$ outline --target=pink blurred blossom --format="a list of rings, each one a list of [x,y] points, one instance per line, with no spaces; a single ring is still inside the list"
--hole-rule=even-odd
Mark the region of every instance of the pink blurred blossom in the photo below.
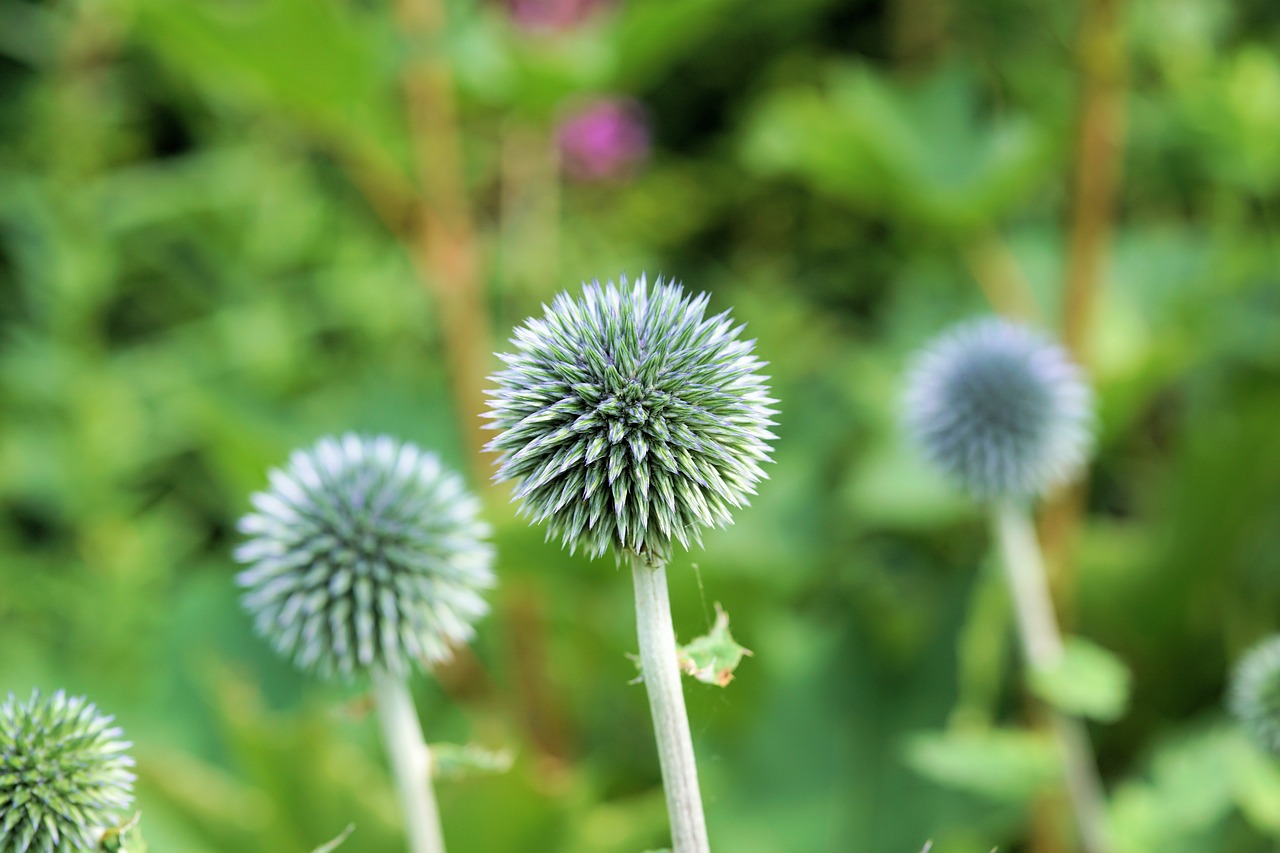
[[[520,28],[529,32],[558,32],[571,29],[584,23],[589,17],[606,4],[606,0],[506,0],[506,6],[512,21]]]
[[[645,112],[639,103],[629,98],[603,98],[578,107],[564,117],[558,129],[557,142],[565,171],[572,178],[584,181],[608,180],[632,174],[649,156],[651,141],[649,127]]]

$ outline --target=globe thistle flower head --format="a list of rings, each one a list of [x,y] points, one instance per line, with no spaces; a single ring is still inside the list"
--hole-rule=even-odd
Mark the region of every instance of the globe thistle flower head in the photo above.
[[[1228,708],[1241,723],[1252,740],[1260,747],[1273,755],[1280,757],[1280,636],[1273,636],[1257,645],[1246,654],[1237,665],[1229,687]]]
[[[0,851],[11,853],[95,850],[100,836],[132,801],[133,761],[125,752],[130,746],[110,716],[103,715],[83,697],[69,697],[61,691],[47,697],[35,690],[28,701],[22,703],[11,693],[0,709]]]
[[[909,374],[905,403],[906,427],[931,462],[978,500],[1019,499],[1033,498],[1074,475],[1085,462],[1092,440],[1092,394],[1083,377],[1062,347],[1029,328],[1002,319],[985,319],[960,325],[928,345]]]
[[[293,452],[287,467],[269,472],[270,488],[251,497],[255,510],[241,520],[239,529],[250,538],[236,550],[236,559],[250,567],[236,577],[244,591],[243,604],[254,617],[256,630],[303,670],[346,678],[375,667],[404,675],[411,661],[421,665],[447,660],[454,645],[471,640],[474,622],[489,610],[480,592],[494,584],[488,526],[478,519],[479,505],[457,475],[445,469],[435,455],[385,436],[368,439],[349,434],[320,440],[312,449]]]
[[[685,548],[700,541],[702,527],[730,524],[732,509],[744,505],[764,474],[761,464],[769,460],[773,408],[761,362],[726,313],[706,317],[707,295],[690,296],[677,284],[658,279],[651,288],[643,275],[638,281],[587,285],[579,298],[561,293],[541,318],[530,319],[514,333],[514,352],[500,356],[507,366],[493,377],[498,387],[490,392],[490,427],[501,431],[487,446],[500,454],[499,480],[516,480],[523,511],[572,551],[581,546],[593,558],[613,548],[666,560],[675,541]]]

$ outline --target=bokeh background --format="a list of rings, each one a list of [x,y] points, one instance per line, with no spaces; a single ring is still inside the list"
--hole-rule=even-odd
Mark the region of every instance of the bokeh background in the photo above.
[[[1065,623],[1129,663],[1133,700],[1118,721],[1092,726],[1122,853],[1271,851],[1280,837],[1280,770],[1242,741],[1221,708],[1230,663],[1280,622],[1280,7],[1269,0],[617,0],[0,0],[0,692],[67,687],[114,713],[136,743],[143,828],[153,850],[186,853],[308,851],[355,822],[344,851],[403,850],[383,756],[360,686],[323,685],[297,675],[252,634],[232,585],[236,519],[290,449],[339,430],[391,433],[438,450],[482,491],[498,536],[500,587],[474,650],[414,688],[430,739],[512,750],[511,772],[440,783],[445,830],[454,853],[636,853],[665,844],[665,816],[645,697],[635,678],[631,583],[611,562],[570,558],[516,518],[477,444],[481,389],[511,328],[557,291],[595,277],[673,275],[746,323],[771,368],[781,412],[776,464],[753,506],[671,567],[675,622],[683,639],[705,631],[719,601],[752,656],[727,689],[687,684],[713,842],[733,853],[913,853],[931,838],[938,853],[1072,850],[1049,754],[1025,690],[983,516],[929,473],[903,443],[895,416],[904,360],[928,337],[961,318],[998,310],[1057,330],[1092,372],[1100,399],[1099,449],[1086,486],[1048,502],[1042,528]]]

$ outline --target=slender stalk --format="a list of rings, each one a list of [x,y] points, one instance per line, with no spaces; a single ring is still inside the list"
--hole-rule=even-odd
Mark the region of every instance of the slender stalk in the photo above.
[[[641,667],[651,709],[671,826],[674,853],[709,853],[709,845],[698,780],[690,730],[682,690],[664,564],[633,556],[632,561]]]
[[[1125,139],[1125,94],[1126,60],[1122,0],[1088,0],[1083,5],[1077,50],[1081,87],[1071,193],[1061,311],[1063,342],[1079,364],[1087,368],[1091,360],[1089,345],[1099,293],[1106,284],[1106,265],[1115,229],[1115,215],[1120,192]],[[1041,515],[1041,530],[1049,575],[1066,621],[1070,622],[1074,591],[1071,555],[1084,507],[1084,483],[1076,483],[1048,496]]]
[[[444,853],[445,849],[439,816],[431,781],[432,762],[410,694],[403,680],[380,669],[372,672],[373,689],[378,716],[391,762],[404,819],[411,853]]]
[[[1026,277],[1017,259],[998,231],[991,229],[976,235],[962,250],[963,258],[991,306],[1000,314],[1019,320],[1037,323],[1041,322],[1041,313]]]
[[[444,0],[395,0],[396,21],[413,52],[403,71],[403,87],[414,162],[420,186],[415,225],[408,237],[410,255],[418,275],[435,300],[461,438],[468,453],[468,462],[475,483],[486,483],[489,478],[488,462],[481,453],[486,439],[479,416],[487,408],[483,390],[490,363],[490,325],[484,295],[484,262],[465,181],[462,130],[459,122],[453,73],[445,48],[448,12]]]
[[[1030,516],[1025,508],[1011,502],[1003,502],[993,508],[993,523],[1002,554],[1022,644],[1028,665],[1034,669],[1051,667],[1062,658],[1063,645],[1051,599],[1040,548]],[[1051,709],[1052,730],[1062,758],[1066,783],[1083,849],[1089,853],[1108,853],[1111,849],[1106,827],[1104,794],[1088,734],[1080,720]]]

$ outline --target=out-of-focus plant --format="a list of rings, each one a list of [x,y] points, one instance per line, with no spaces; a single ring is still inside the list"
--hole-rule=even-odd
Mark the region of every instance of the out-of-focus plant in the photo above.
[[[566,173],[572,178],[583,181],[597,181],[624,176],[633,172],[649,154],[650,134],[643,110],[639,104],[628,98],[601,99],[576,107],[562,118],[557,133],[557,140]]]
[[[411,849],[417,853],[443,853],[444,841],[430,779],[432,762],[405,680],[410,669],[447,660],[454,645],[471,640],[474,621],[489,610],[480,593],[493,584],[488,526],[478,519],[479,503],[434,455],[384,436],[365,440],[349,433],[340,439],[322,439],[312,450],[294,452],[287,468],[270,472],[271,489],[253,495],[254,512],[242,519],[240,529],[251,538],[236,550],[236,559],[250,565],[236,580],[245,589],[244,604],[254,617],[256,630],[301,668],[328,677],[369,676],[408,828]]]
[[[15,853],[61,853],[65,851],[97,849],[132,801],[133,759],[126,751],[131,745],[111,717],[103,714],[83,697],[69,697],[61,690],[48,697],[35,690],[25,703],[10,694],[0,709],[0,850]]]
[[[906,427],[926,457],[967,494],[988,506],[996,539],[999,544],[1025,655],[1034,677],[1045,683],[1040,692],[1054,704],[1053,724],[1082,845],[1091,853],[1112,850],[1107,831],[1105,801],[1093,752],[1082,722],[1068,714],[1079,676],[1072,668],[1083,660],[1087,671],[1094,651],[1068,651],[1060,632],[1027,503],[1079,472],[1092,442],[1092,394],[1079,370],[1059,346],[1026,327],[1002,320],[989,319],[961,325],[927,346],[910,371],[905,399]]]
[[[678,284],[657,280],[651,288],[643,275],[638,281],[587,285],[579,299],[562,292],[543,315],[516,329],[491,396],[492,426],[500,431],[488,446],[502,455],[498,479],[516,481],[521,509],[567,549],[598,557],[612,549],[617,559],[630,561],[634,582],[641,665],[657,739],[676,853],[705,853],[708,839],[681,682],[665,572],[674,545],[700,544],[702,528],[730,524],[732,509],[743,505],[764,473],[760,465],[769,460],[773,408],[754,348],[726,314],[706,317],[707,296],[691,297]]]
[[[1230,686],[1229,707],[1232,713],[1242,724],[1250,737],[1259,748],[1270,754],[1280,757],[1280,637],[1272,637],[1257,644],[1237,663]]]

